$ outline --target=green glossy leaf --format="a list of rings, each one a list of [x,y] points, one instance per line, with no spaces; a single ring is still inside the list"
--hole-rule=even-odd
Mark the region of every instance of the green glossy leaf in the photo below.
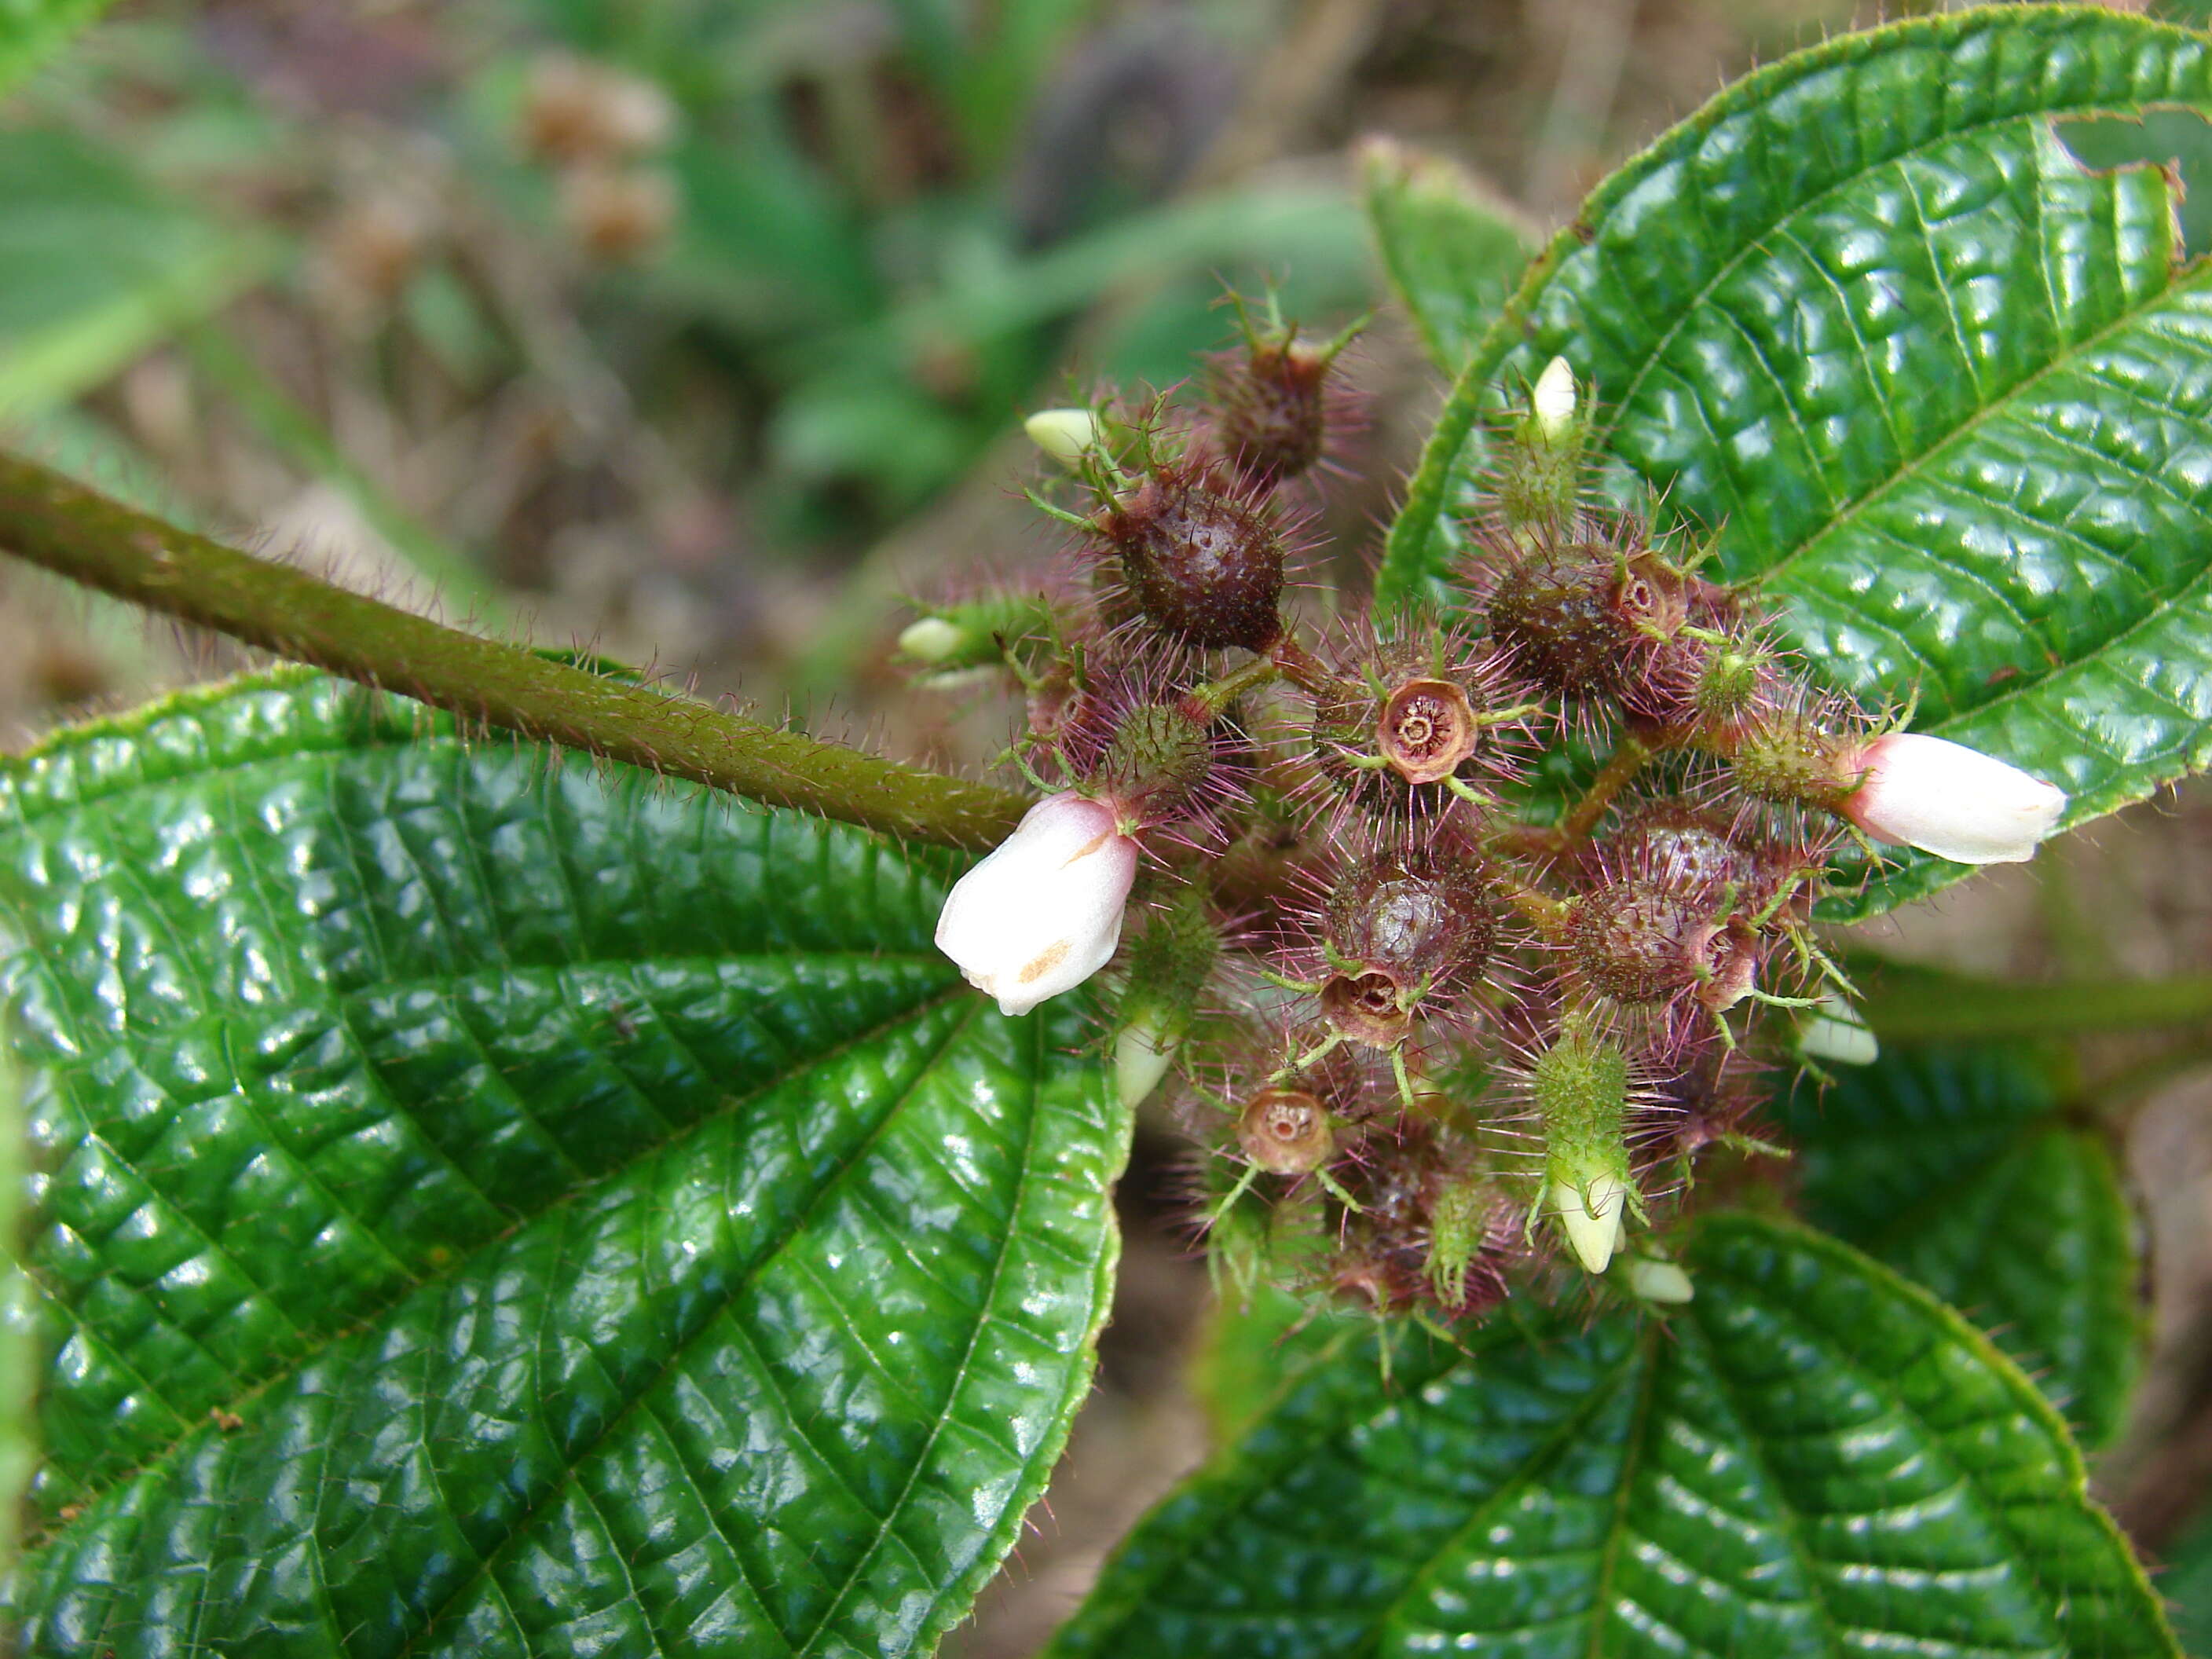
[[[1433,362],[1454,373],[1466,363],[1540,244],[1535,229],[1511,204],[1491,194],[1448,160],[1376,140],[1360,155],[1364,204],[1391,293],[1407,310]]]
[[[111,0],[0,0],[0,95],[4,95],[100,14]]]
[[[1866,695],[1918,690],[1918,726],[2008,758],[2066,787],[2075,823],[2109,811],[2212,757],[2212,269],[2178,270],[2172,182],[2160,168],[2087,173],[2053,133],[2057,118],[2212,107],[2212,39],[2098,9],[2021,6],[1972,10],[1838,39],[1741,81],[1605,182],[1542,257],[1456,387],[1389,541],[1382,594],[1401,601],[1443,577],[1463,539],[1453,515],[1492,386],[1519,384],[1559,352],[1599,388],[1604,447],[1629,474],[1668,490],[1671,509],[1717,532],[1718,564],[1733,579],[1757,578],[1785,610],[1784,630],[1824,677]],[[1846,910],[1865,914],[1954,880],[1964,868],[1915,854]]]
[[[1727,1216],[1701,1224],[1686,1255],[1697,1298],[1666,1325],[1631,1315],[1561,1319],[1528,1335],[1498,1321],[1469,1334],[1464,1352],[1407,1331],[1386,1383],[1370,1343],[1351,1344],[1308,1367],[1255,1427],[1173,1494],[1133,1534],[1052,1650],[1054,1655],[1310,1659],[1462,1651],[1534,1659],[1603,1659],[1603,1656],[1920,1654],[2173,1655],[2156,1602],[2110,1521],[2085,1498],[2083,1468],[2047,1402],[1975,1330],[1919,1291],[1839,1243],[1764,1221]]]
[[[40,1537],[12,1594],[32,1652],[333,1655],[714,1652],[868,1656],[926,1650],[992,1571],[1045,1480],[1087,1381],[1115,1245],[1106,1189],[1124,1152],[1127,1123],[1094,1067],[1066,1058],[1082,1030],[1073,1015],[1002,1020],[930,945],[947,861],[845,829],[456,734],[441,716],[319,678],[290,672],[184,698],[69,735],[0,774],[0,931],[45,1169],[29,1262],[47,1342]]]
[[[100,383],[180,325],[212,313],[266,270],[270,259],[268,245],[219,225],[189,204],[141,179],[116,159],[68,133],[0,128],[0,412],[16,414],[53,407]]]
[[[2131,1215],[2111,1152],[2094,1128],[2067,1121],[2049,1069],[2035,1054],[2016,1048],[1963,1045],[1903,1048],[1893,1043],[1873,1066],[1840,1068],[1832,1088],[1802,1085],[1783,1108],[1807,1217],[1885,1261],[1976,1321],[2044,1389],[2087,1443],[2100,1445],[2118,1429],[2136,1372],[2143,1334]]]
[[[2212,1653],[2212,1514],[2202,1516],[2166,1551],[2164,1569],[2156,1580],[2158,1589],[2171,1604],[2171,1618],[2185,1652],[2198,1656]]]
[[[31,1286],[13,1255],[22,1232],[21,1197],[25,1182],[23,1115],[14,1069],[4,1053],[0,1053],[0,1244],[11,1253],[11,1259],[0,1262],[0,1573],[11,1568],[17,1556],[22,1502],[37,1462],[36,1436],[33,1420],[40,1356],[33,1333]]]

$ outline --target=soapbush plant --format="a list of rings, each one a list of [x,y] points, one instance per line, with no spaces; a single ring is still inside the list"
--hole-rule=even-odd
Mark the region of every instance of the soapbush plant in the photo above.
[[[932,775],[755,722],[591,660],[530,653],[443,627],[121,507],[29,460],[0,457],[0,549],[293,662],[54,736],[0,769],[0,959],[31,1170],[0,1382],[34,1352],[36,1468],[8,1600],[27,1653],[895,1654],[931,1650],[1014,1543],[1086,1390],[1116,1253],[1109,1199],[1138,1103],[1157,1094],[1193,1134],[1193,1228],[1218,1269],[1214,1457],[1133,1532],[1055,1641],[1060,1654],[2176,1652],[2156,1595],[2082,1475],[2124,1409],[2140,1335],[2130,1224],[2102,1125],[2061,1058],[1998,1038],[1993,1005],[2064,1030],[2075,988],[1868,981],[1820,926],[1875,915],[2156,791],[2212,751],[2212,270],[2183,259],[2166,168],[2085,168],[2054,124],[2212,106],[2212,37],[2094,9],[2018,6],[1846,35],[1747,77],[1603,183],[1479,332],[1469,325],[1510,238],[1432,165],[1378,152],[1364,180],[1384,269],[1453,384],[1366,592],[1330,588],[1298,515],[1325,488],[1346,360],[1257,299],[1222,357],[1178,392],[1119,389],[1031,422],[1067,551],[1054,573],[929,607],[902,639],[922,676],[1018,690],[1017,790]]]

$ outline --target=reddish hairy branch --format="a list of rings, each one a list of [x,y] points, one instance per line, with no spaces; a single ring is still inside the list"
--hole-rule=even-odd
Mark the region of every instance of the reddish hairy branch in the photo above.
[[[35,463],[0,453],[0,550],[143,607],[354,680],[433,704],[470,721],[896,836],[976,851],[996,845],[1019,818],[1027,803],[996,787],[930,774],[461,631],[337,586],[289,566],[247,555],[125,507]]]

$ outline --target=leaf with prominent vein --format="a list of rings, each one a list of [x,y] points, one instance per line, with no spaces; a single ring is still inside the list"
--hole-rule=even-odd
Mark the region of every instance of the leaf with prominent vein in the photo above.
[[[1159,1653],[1187,1659],[1331,1659],[1460,1651],[1561,1659],[1684,1655],[1996,1654],[2173,1656],[2156,1601],[2110,1521],[2086,1498],[2084,1469],[2048,1403],[1980,1334],[1917,1289],[1837,1241],[1733,1215],[1701,1223],[1686,1254],[1697,1298],[1664,1324],[1629,1314],[1556,1318],[1525,1332],[1497,1320],[1455,1347],[1407,1330],[1386,1379],[1371,1341],[1345,1342],[1309,1361],[1279,1402],[1139,1525],[1052,1650],[1056,1658]]]
[[[1783,1107],[1807,1216],[1903,1273],[1971,1317],[2044,1389],[2087,1444],[2100,1445],[2118,1430],[2136,1376],[2143,1335],[2131,1217],[2111,1151],[2094,1128],[2068,1121],[2047,1065],[2028,1050],[1993,1046],[1888,1046],[1875,1066],[1844,1067],[1832,1088],[1802,1084]]]
[[[1045,1479],[1087,1380],[1114,1249],[1107,1191],[1127,1133],[1068,1015],[1007,1022],[987,1009],[928,941],[951,858],[903,854],[878,836],[457,732],[418,705],[289,672],[69,733],[0,773],[0,970],[26,1058],[44,1176],[27,1259],[47,1339],[40,1535],[11,1591],[29,1652],[323,1655],[701,1651],[870,1655],[926,1650],[989,1575]]]
[[[1716,533],[1719,570],[1760,586],[1783,610],[1782,630],[1823,678],[1871,698],[1917,691],[1917,726],[1999,755],[2067,788],[2071,823],[2106,813],[2212,758],[2212,268],[2179,268],[2172,180],[2158,167],[2087,172],[2053,133],[2057,119],[2175,107],[2212,112],[2212,39],[2101,9],[2023,6],[1977,10],[1843,37],[1743,80],[1609,179],[1541,258],[1457,385],[1391,536],[1381,589],[1386,601],[1435,591],[1466,541],[1455,514],[1479,459],[1480,417],[1501,386],[1518,386],[1556,352],[1598,387],[1602,449],[1636,478],[1668,492],[1668,510]],[[1964,867],[1914,854],[1836,914],[1868,914],[1960,878]]]

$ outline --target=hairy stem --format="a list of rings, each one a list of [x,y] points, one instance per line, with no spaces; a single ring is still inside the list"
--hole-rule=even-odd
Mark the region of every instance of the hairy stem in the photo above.
[[[1634,778],[1654,752],[1652,747],[1633,734],[1624,734],[1580,799],[1559,819],[1553,832],[1555,845],[1562,848],[1571,848],[1585,838],[1603,816],[1616,795]]]
[[[994,787],[929,774],[469,634],[333,586],[294,568],[248,556],[131,509],[21,458],[0,453],[0,549],[87,586],[306,664],[447,709],[467,720],[891,834],[970,850],[995,846],[1020,818],[1025,802]]]
[[[1217,681],[1194,688],[1185,702],[1198,719],[1210,720],[1245,692],[1273,682],[1282,672],[1274,659],[1259,655]]]

